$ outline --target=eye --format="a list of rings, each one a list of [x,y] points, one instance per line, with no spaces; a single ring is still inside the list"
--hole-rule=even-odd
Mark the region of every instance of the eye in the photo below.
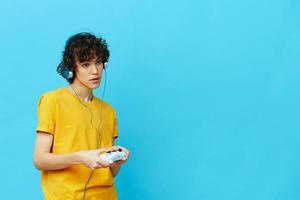
[[[97,60],[95,64],[98,65],[102,64],[102,63],[99,59],[98,62]]]
[[[87,68],[88,68],[90,64],[88,63],[84,63],[83,62],[82,67]]]

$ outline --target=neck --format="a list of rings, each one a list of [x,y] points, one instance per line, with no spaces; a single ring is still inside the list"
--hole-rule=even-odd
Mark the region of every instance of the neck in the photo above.
[[[92,89],[88,88],[87,87],[83,85],[75,79],[73,83],[71,85],[70,83],[71,90],[72,88],[72,93],[77,96],[84,101],[90,101],[92,100],[93,92],[92,94]]]

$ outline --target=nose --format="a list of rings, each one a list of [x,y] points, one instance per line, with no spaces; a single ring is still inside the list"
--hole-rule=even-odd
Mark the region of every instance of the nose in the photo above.
[[[101,71],[103,67],[102,68],[103,64],[93,64],[91,67],[91,73],[97,75],[98,75],[99,71]]]
[[[91,73],[94,74],[98,74],[98,69],[96,65],[97,64],[93,64],[91,67]]]

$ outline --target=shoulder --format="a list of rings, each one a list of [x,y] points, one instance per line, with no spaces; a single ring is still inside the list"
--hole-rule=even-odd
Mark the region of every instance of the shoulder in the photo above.
[[[96,102],[99,106],[103,106],[103,109],[109,112],[112,112],[114,115],[116,112],[115,108],[108,103],[95,96],[94,97]]]
[[[38,99],[39,104],[43,101],[55,103],[60,96],[62,95],[63,91],[62,92],[63,88],[59,88],[57,89],[51,90],[43,93],[40,95],[39,100]]]
[[[60,96],[64,93],[64,88],[60,88],[52,90],[42,93],[41,97],[52,98],[56,98]]]

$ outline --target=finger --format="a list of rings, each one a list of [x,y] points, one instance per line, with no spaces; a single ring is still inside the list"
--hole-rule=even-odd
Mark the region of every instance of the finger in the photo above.
[[[101,154],[101,149],[97,149],[93,151],[98,155]]]
[[[119,149],[123,149],[119,146],[114,146],[110,149],[113,151],[118,151]]]
[[[93,162],[92,166],[94,170],[95,169],[100,167],[100,166],[98,162]]]
[[[92,171],[93,170],[95,169],[94,165],[90,165],[89,167]]]
[[[100,153],[98,154],[104,153],[110,150],[107,148],[98,149],[100,150]]]
[[[99,160],[97,160],[97,163],[101,165],[102,167],[106,167],[110,166],[110,163],[103,160],[99,158]]]
[[[119,166],[124,162],[120,160],[118,161],[116,161],[112,164],[115,166]]]
[[[124,148],[123,150],[126,154],[127,155],[131,154],[130,153],[128,149]]]
[[[129,157],[130,153],[127,149],[125,152],[125,159],[127,160]]]

